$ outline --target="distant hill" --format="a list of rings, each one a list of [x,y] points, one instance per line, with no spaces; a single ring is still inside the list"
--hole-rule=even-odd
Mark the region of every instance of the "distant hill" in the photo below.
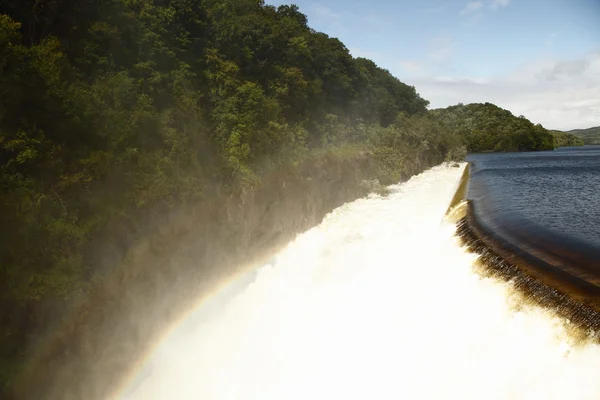
[[[565,147],[582,146],[586,143],[579,137],[571,133],[555,130],[548,130],[554,136],[555,142],[555,146],[560,147]]]
[[[600,126],[596,127],[585,129],[578,129],[567,131],[566,133],[575,135],[583,140],[586,145],[591,145],[593,144],[600,145]]]
[[[539,124],[535,124],[523,116],[517,117],[507,110],[490,103],[475,103],[466,105],[461,104],[441,109],[430,110],[430,113],[451,131],[456,132],[463,140],[469,152],[495,152],[518,151],[552,150],[557,147],[556,136]]]

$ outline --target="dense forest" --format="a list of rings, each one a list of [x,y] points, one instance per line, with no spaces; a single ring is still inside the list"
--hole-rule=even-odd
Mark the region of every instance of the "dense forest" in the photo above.
[[[267,7],[261,0],[117,0],[101,1],[59,0],[43,2],[32,0],[8,0],[0,3],[0,227],[0,322],[4,330],[0,338],[0,377],[5,388],[23,363],[27,343],[36,340],[69,305],[93,293],[97,284],[125,258],[130,241],[117,243],[124,250],[110,261],[98,256],[102,238],[110,237],[114,230],[143,231],[150,215],[163,213],[225,193],[245,193],[260,185],[262,175],[283,165],[307,159],[316,151],[333,151],[345,147],[368,152],[377,160],[377,177],[383,184],[396,182],[414,165],[428,166],[461,155],[460,138],[447,132],[427,112],[428,103],[416,91],[367,59],[352,57],[341,41],[310,29],[306,18],[296,6]]]
[[[554,137],[542,127],[490,104],[461,105],[432,111],[415,90],[369,60],[352,57],[342,42],[310,28],[306,16],[295,6],[268,6],[261,0],[52,0],[7,0],[0,3],[0,291],[0,387],[7,389],[25,361],[27,344],[42,336],[72,303],[86,298],[117,264],[123,263],[135,237],[118,243],[122,251],[110,259],[97,256],[104,240],[118,231],[143,232],[149,225],[149,215],[163,214],[225,194],[248,193],[261,185],[261,179],[270,171],[311,159],[316,153],[367,154],[375,161],[375,178],[382,184],[394,183],[413,172],[447,160],[461,160],[468,151],[548,150],[556,146]]]
[[[565,147],[582,146],[586,143],[578,136],[571,133],[555,130],[548,131],[554,136],[555,140],[556,147]]]
[[[583,145],[575,136],[563,132],[549,131],[539,124],[534,124],[523,116],[516,117],[509,111],[490,103],[475,103],[466,105],[461,104],[443,109],[431,110],[434,117],[442,123],[448,131],[457,133],[463,140],[469,152],[512,151],[527,151],[552,150],[557,147],[564,146]]]
[[[600,127],[591,127],[593,128],[571,130],[564,133],[576,136],[582,140],[584,144],[589,145],[600,145]]]

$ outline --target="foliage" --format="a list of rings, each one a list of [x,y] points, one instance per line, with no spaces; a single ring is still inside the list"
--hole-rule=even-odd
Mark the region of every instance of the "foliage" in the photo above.
[[[73,299],[87,296],[119,259],[107,263],[98,259],[96,248],[118,231],[132,233],[120,236],[121,258],[148,224],[143,217],[197,202],[218,193],[248,190],[259,183],[264,170],[305,157],[316,149],[334,147],[346,143],[372,147],[382,181],[391,183],[423,167],[443,160],[460,141],[455,135],[446,135],[442,124],[426,115],[427,103],[416,91],[367,59],[354,59],[342,42],[308,28],[307,19],[296,6],[266,6],[262,0],[121,0],[99,1],[62,0],[45,1],[9,0],[0,3],[0,208],[0,231],[0,319],[4,330],[0,342],[3,364],[1,381],[8,382],[28,342],[36,339]]]
[[[577,136],[573,134],[555,130],[551,130],[550,133],[554,136],[556,147],[562,147],[583,146],[585,142]]]
[[[582,139],[583,143],[587,145],[600,145],[600,127],[591,127],[593,128],[571,130],[564,133],[574,135]]]
[[[432,115],[446,126],[448,130],[455,132],[462,137],[469,152],[519,151],[553,150],[556,146],[554,136],[539,124],[535,125],[523,116],[516,117],[509,111],[489,103],[482,104],[478,103],[464,105],[460,104],[443,109],[438,109],[430,111]]]
[[[437,164],[454,155],[461,146],[461,140],[457,135],[449,133],[441,123],[427,114],[417,115],[410,117],[400,113],[393,124],[386,127],[381,126],[373,128],[369,136],[369,144],[378,169],[377,177],[382,184],[390,184],[395,183],[417,172],[425,166]]]

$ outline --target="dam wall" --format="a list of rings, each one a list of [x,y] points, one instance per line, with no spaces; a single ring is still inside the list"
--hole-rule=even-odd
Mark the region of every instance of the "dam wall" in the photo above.
[[[597,250],[587,248],[548,232],[538,236],[519,229],[517,225],[503,224],[499,221],[486,217],[479,209],[478,204],[469,198],[469,168],[467,168],[461,184],[454,198],[448,215],[457,221],[457,233],[464,245],[479,255],[482,274],[510,282],[526,301],[552,310],[576,327],[577,335],[584,337],[592,333],[597,339],[600,328],[600,259],[595,256]]]

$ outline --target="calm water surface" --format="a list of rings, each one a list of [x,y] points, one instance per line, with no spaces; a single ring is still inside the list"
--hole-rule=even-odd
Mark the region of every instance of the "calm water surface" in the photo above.
[[[475,154],[468,155],[467,160],[471,162],[471,177],[468,196],[474,204],[477,218],[492,231],[513,230],[535,238],[548,238],[548,246],[557,243],[572,247],[574,251],[584,251],[593,256],[597,255],[600,262],[600,146],[586,146],[573,148],[561,148],[554,151],[542,152]]]

